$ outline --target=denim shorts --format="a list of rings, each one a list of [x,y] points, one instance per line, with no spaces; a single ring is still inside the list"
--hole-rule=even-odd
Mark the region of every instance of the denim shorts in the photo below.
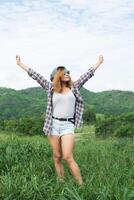
[[[73,123],[69,121],[61,121],[56,119],[52,119],[52,126],[51,135],[62,136],[68,134],[74,134],[74,131],[75,127]]]

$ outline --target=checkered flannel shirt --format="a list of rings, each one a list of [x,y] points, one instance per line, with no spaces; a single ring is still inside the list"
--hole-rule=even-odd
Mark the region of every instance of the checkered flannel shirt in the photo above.
[[[52,122],[52,112],[53,107],[52,102],[53,88],[52,83],[47,80],[41,75],[32,69],[30,67],[28,70],[28,75],[38,82],[43,88],[47,93],[47,105],[45,117],[43,129],[43,131],[45,135],[49,135],[51,134]],[[95,71],[93,67],[91,67],[87,72],[80,76],[78,80],[74,82],[73,81],[72,91],[74,94],[76,98],[75,111],[74,117],[75,121],[75,128],[80,128],[83,123],[83,119],[82,119],[84,108],[84,103],[80,93],[80,90],[81,88],[85,83],[87,81],[94,75],[94,71]]]

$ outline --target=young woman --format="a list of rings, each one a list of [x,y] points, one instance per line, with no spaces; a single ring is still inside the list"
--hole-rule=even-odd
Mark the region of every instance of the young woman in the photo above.
[[[104,56],[100,55],[97,62],[82,75],[80,77],[77,81],[73,82],[70,76],[70,72],[63,66],[59,66],[54,69],[51,74],[50,77],[51,82],[47,80],[41,75],[21,62],[21,59],[19,55],[16,55],[16,63],[28,73],[28,75],[38,82],[45,90],[48,96],[48,101],[43,129],[44,132],[47,136],[51,146],[52,147],[53,157],[57,174],[60,181],[64,181],[64,177],[65,177],[63,165],[61,163],[62,155],[66,162],[72,174],[79,185],[83,185],[83,180],[81,175],[80,170],[73,156],[73,151],[75,140],[74,129],[80,127],[83,122],[82,116],[83,114],[83,101],[79,91],[86,81],[87,81],[93,76],[96,69],[100,66],[103,61],[103,57]]]

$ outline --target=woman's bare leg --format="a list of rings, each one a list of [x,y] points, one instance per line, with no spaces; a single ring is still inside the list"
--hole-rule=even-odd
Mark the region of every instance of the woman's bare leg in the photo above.
[[[75,139],[75,135],[73,134],[66,134],[68,135],[63,135],[61,138],[61,143],[63,155],[64,161],[65,159],[73,175],[77,182],[81,185],[83,184],[82,176],[81,175],[80,170],[76,162],[73,157],[73,150]]]
[[[65,174],[64,173],[64,169],[62,164],[61,163],[62,155],[61,142],[60,137],[56,136],[49,135],[48,138],[49,141],[52,148],[54,162],[55,164],[55,168],[58,175],[61,181],[65,180],[64,179]]]

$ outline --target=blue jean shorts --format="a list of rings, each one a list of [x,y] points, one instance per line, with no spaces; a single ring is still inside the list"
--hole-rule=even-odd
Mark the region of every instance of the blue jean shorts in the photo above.
[[[74,131],[75,127],[73,123],[69,121],[61,121],[56,119],[52,119],[52,126],[51,135],[62,136],[68,134],[74,134]]]

